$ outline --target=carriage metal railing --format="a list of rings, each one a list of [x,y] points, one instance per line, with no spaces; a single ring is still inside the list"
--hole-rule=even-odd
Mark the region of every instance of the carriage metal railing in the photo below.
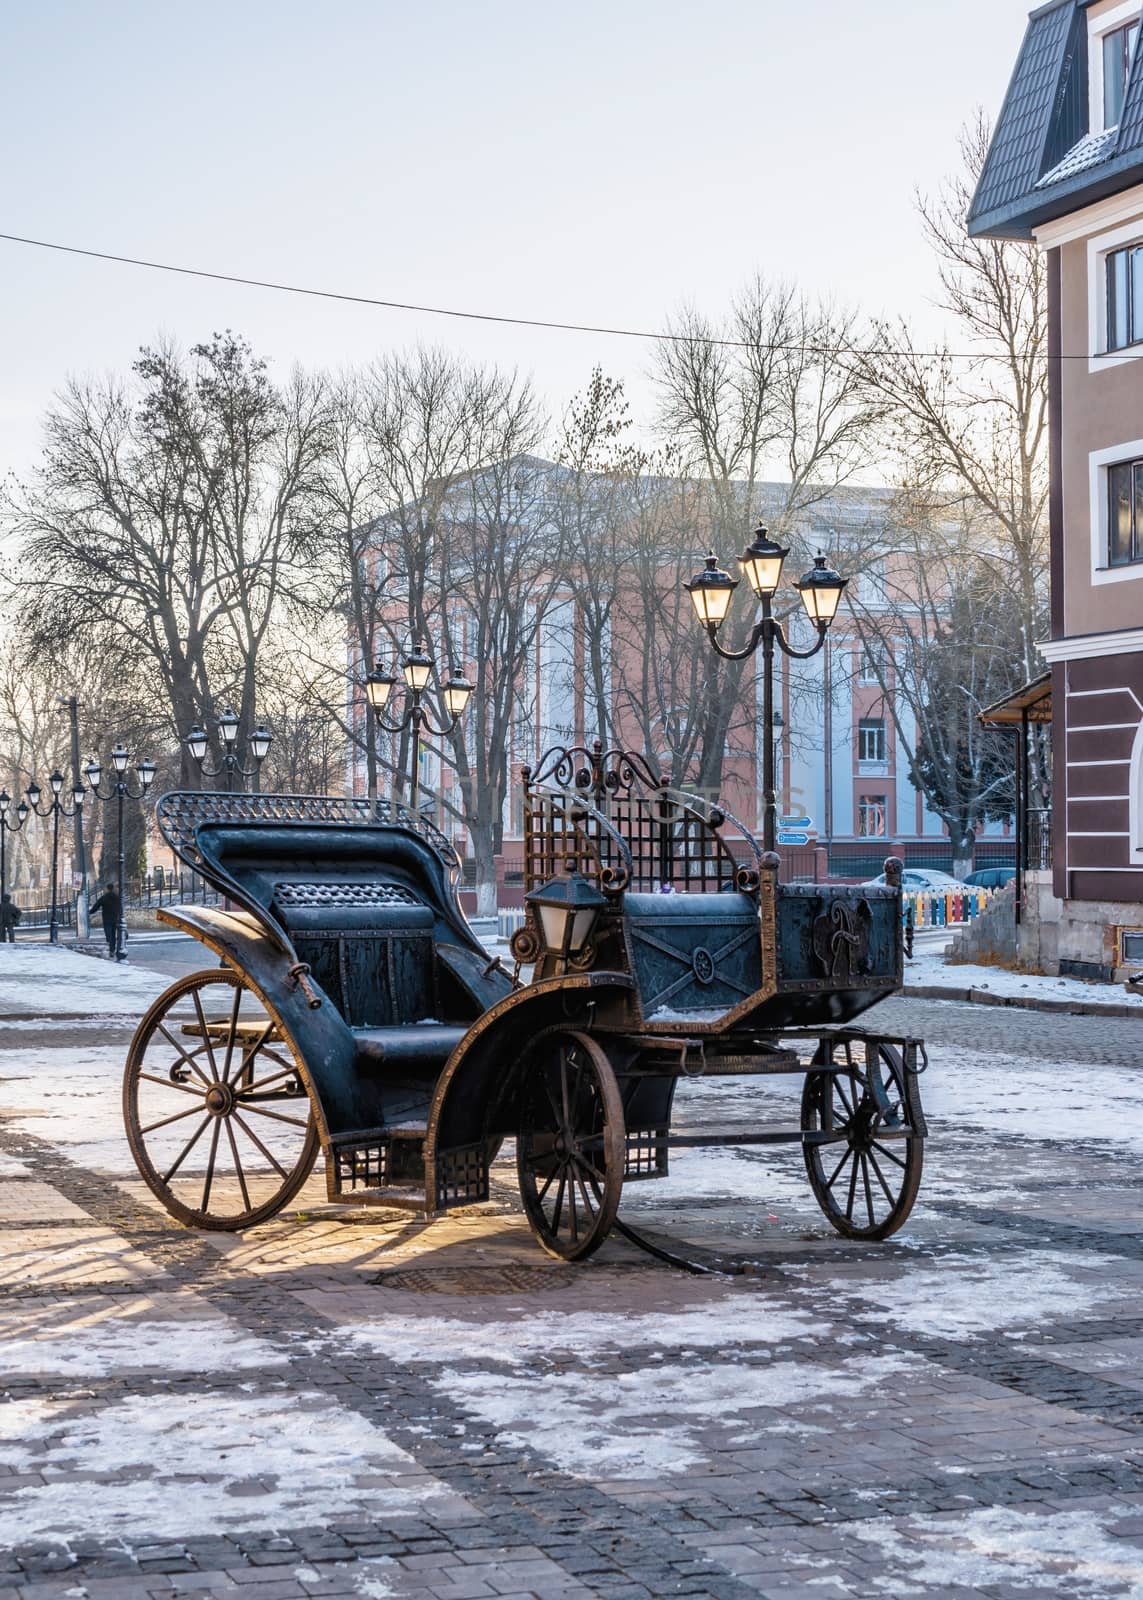
[[[763,852],[751,833],[720,804],[664,784],[641,757],[621,750],[604,750],[598,742],[593,746],[548,750],[536,768],[524,771],[524,888],[529,891],[564,871],[576,871],[594,880],[605,892],[674,890],[706,892],[735,887],[749,891],[757,888]]]

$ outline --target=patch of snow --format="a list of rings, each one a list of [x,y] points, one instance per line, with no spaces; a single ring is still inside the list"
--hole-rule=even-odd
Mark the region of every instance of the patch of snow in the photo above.
[[[122,1117],[121,1085],[127,1047],[86,1044],[66,1047],[25,1050],[5,1054],[0,1075],[0,1110],[11,1129],[47,1138],[93,1170],[116,1173],[136,1172],[127,1144]]]
[[[1063,1593],[1086,1600],[1143,1600],[1143,1562],[1137,1547],[1109,1535],[1104,1522],[1118,1513],[1106,1512],[1103,1519],[1086,1510],[1034,1513],[1005,1508],[988,1508],[954,1516],[912,1517],[895,1525],[884,1521],[847,1523],[845,1533],[875,1547],[899,1569],[892,1574],[870,1574],[867,1580],[891,1595],[942,1595],[952,1591],[978,1591],[992,1585]]]
[[[497,1429],[499,1442],[510,1449],[533,1448],[564,1471],[585,1479],[646,1479],[684,1473],[707,1462],[707,1449],[697,1432],[756,1411],[758,1437],[765,1436],[771,1408],[831,1401],[882,1388],[901,1375],[923,1369],[924,1363],[910,1356],[889,1355],[824,1365],[786,1360],[761,1365],[738,1363],[699,1366],[665,1365],[629,1373],[565,1372],[529,1377],[449,1368],[431,1380],[435,1386]]]
[[[523,1305],[513,1320],[492,1322],[390,1314],[382,1320],[345,1330],[352,1341],[403,1363],[437,1363],[471,1359],[524,1367],[536,1356],[571,1357],[588,1365],[611,1352],[643,1347],[718,1349],[732,1346],[767,1345],[813,1335],[820,1327],[819,1319],[807,1313],[776,1307],[758,1295],[728,1297],[687,1311],[638,1314],[551,1311],[529,1312]]]
[[[1085,1140],[1109,1143],[1143,1155],[1143,1075],[1118,1067],[1083,1063],[1081,1072],[1072,1071],[1072,1063],[973,1049],[930,1051],[931,1069],[920,1083],[927,1113],[951,1129],[982,1128],[1006,1141],[1014,1136],[1037,1140],[1057,1140],[1067,1144]],[[1139,1055],[1143,1061],[1143,1038]]]
[[[97,960],[56,945],[0,945],[0,1023],[5,1012],[30,1013],[39,1016],[70,1012],[141,1014],[170,983],[172,979],[136,966]]]
[[[876,1323],[926,1336],[955,1339],[1058,1319],[1098,1314],[1100,1309],[1122,1299],[1137,1304],[1139,1284],[1121,1280],[1123,1258],[1089,1252],[1029,1250],[997,1259],[960,1254],[945,1254],[933,1268],[910,1263],[887,1281],[866,1265],[858,1277],[832,1279],[823,1289],[826,1302],[848,1299],[859,1321]],[[798,1277],[802,1269],[782,1267],[783,1271]]]
[[[940,955],[921,952],[905,962],[905,982],[909,985],[931,985],[962,989],[978,989],[998,996],[1137,1006],[1143,1007],[1143,994],[1132,994],[1123,985],[1092,982],[1070,977],[1054,977],[1011,971],[993,966],[944,961]]]
[[[243,1369],[263,1370],[285,1364],[287,1357],[267,1342],[248,1335],[218,1319],[176,1321],[120,1319],[88,1325],[38,1325],[29,1337],[13,1337],[8,1317],[0,1316],[0,1376],[49,1374],[76,1378],[103,1377],[123,1372],[152,1371],[177,1373]]]
[[[232,1528],[265,1529],[310,1525],[359,1507],[369,1515],[430,1515],[465,1505],[361,1416],[314,1396],[284,1393],[272,1396],[173,1393],[157,1397],[132,1397],[95,1411],[76,1412],[76,1402],[20,1398],[0,1407],[0,1464],[14,1471],[85,1474],[0,1493],[0,1548],[34,1540],[86,1537],[187,1538]]]

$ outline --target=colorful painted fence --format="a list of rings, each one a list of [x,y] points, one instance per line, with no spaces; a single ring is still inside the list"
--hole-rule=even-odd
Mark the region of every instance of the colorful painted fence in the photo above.
[[[915,930],[962,925],[972,920],[986,908],[996,891],[992,889],[969,888],[959,892],[936,893],[927,891],[907,892],[903,895],[903,918],[907,923],[912,910],[912,924]]]

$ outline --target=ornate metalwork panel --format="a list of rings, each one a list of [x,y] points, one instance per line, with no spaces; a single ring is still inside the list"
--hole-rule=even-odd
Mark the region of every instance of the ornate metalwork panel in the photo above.
[[[664,1021],[693,1011],[712,1012],[728,1010],[759,990],[762,982],[760,923],[755,901],[743,894],[727,893],[715,895],[629,895],[625,903],[625,926],[633,974],[639,987],[643,1017],[652,1022],[660,1012]]]
[[[577,747],[547,751],[535,771],[525,770],[525,887],[529,890],[565,871],[577,871],[595,880],[604,891],[654,892],[666,886],[682,892],[713,892],[736,888],[752,893],[758,889],[760,853],[752,835],[721,806],[666,786],[635,753],[604,749],[597,743],[593,748]],[[734,849],[725,832],[738,833]]]
[[[316,908],[356,906],[384,906],[397,905],[420,906],[423,902],[407,888],[387,883],[315,883],[296,882],[277,884],[274,895],[275,903],[285,909],[293,907]]]
[[[838,991],[897,985],[901,980],[901,938],[898,896],[887,891],[865,890],[858,886],[779,886],[777,906],[778,974],[780,989]]]
[[[399,826],[415,833],[431,845],[452,873],[459,873],[459,861],[449,839],[427,819],[388,799],[372,802],[363,798],[310,795],[257,794],[230,794],[213,791],[173,791],[160,797],[155,808],[156,821],[165,840],[185,863],[200,872],[205,867],[196,836],[199,828],[209,825],[240,825],[252,823],[285,823],[347,827]]]

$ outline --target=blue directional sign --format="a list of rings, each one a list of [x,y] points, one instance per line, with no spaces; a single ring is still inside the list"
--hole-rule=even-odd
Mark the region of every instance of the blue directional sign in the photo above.
[[[777,842],[782,845],[797,846],[806,846],[809,842],[809,836],[805,833],[784,830],[777,833]]]
[[[808,832],[814,827],[813,819],[807,816],[786,815],[779,818],[779,826],[784,829],[791,829]]]

